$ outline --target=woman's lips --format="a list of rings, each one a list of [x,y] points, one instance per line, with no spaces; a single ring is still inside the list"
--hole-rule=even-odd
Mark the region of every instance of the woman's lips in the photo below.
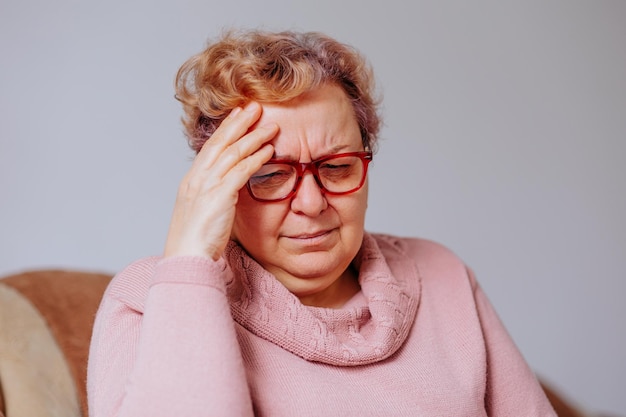
[[[302,245],[312,247],[316,247],[321,248],[332,245],[334,241],[332,237],[337,229],[326,229],[328,230],[323,230],[292,235],[287,235],[285,236],[293,243],[297,245]]]
[[[320,232],[307,233],[293,236],[290,238],[299,239],[311,239],[319,237],[329,233],[331,231],[329,230],[318,231]]]

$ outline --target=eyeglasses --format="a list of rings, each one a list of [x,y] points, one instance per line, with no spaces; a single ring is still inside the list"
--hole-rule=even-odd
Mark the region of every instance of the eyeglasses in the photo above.
[[[329,155],[308,163],[288,160],[270,160],[255,173],[251,177],[247,183],[248,190],[252,198],[258,201],[271,202],[284,200],[294,195],[298,188],[306,171],[310,170],[314,177],[317,184],[326,194],[337,195],[343,195],[355,192],[363,186],[366,176],[369,163],[372,159],[372,151],[360,151]]]

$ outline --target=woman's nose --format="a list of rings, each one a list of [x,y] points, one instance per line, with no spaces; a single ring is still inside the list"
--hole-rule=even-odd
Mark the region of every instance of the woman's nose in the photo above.
[[[324,192],[317,183],[313,174],[309,171],[303,174],[303,177],[294,195],[291,200],[291,208],[294,212],[303,214],[314,217],[320,214],[327,208],[328,204]]]

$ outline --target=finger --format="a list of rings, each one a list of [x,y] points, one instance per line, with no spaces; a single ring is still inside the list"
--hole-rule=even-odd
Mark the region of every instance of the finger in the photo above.
[[[229,146],[239,140],[258,120],[261,114],[261,105],[255,102],[249,102],[242,110],[238,107],[234,109],[220,125],[209,139],[203,145],[196,158],[203,159],[210,159],[206,162],[210,162],[214,157]]]
[[[224,175],[222,182],[229,190],[235,194],[242,188],[244,187],[252,175],[260,169],[262,165],[272,158],[274,151],[273,145],[267,143],[255,152],[243,159]]]
[[[278,128],[276,124],[256,129],[235,145],[230,149],[224,152],[215,164],[209,167],[201,167],[194,164],[183,180],[178,191],[187,196],[204,195],[214,192],[216,188],[220,188],[229,195],[234,196],[238,193],[239,189],[244,186],[251,176],[266,162],[271,158],[274,152],[274,147],[267,143],[276,133]]]
[[[258,151],[265,143],[270,141],[275,136],[278,131],[278,127],[275,123],[271,125],[260,127],[252,131],[220,153],[215,155],[215,159],[195,159],[187,175],[187,179],[201,187],[202,183],[209,184],[222,179],[232,169],[244,159]],[[265,158],[261,164],[267,161],[272,156],[270,155]],[[241,180],[244,182],[248,180],[249,176]]]
[[[241,137],[259,118],[262,112],[262,106],[257,102],[251,101],[242,108],[238,107],[234,108],[226,118],[222,122],[216,131],[218,135],[215,142],[220,142],[223,135],[225,144],[227,145],[237,140],[236,138]]]
[[[238,141],[232,144],[222,152],[219,158],[215,162],[211,169],[218,175],[224,175],[243,160],[256,152],[265,144],[274,138],[278,131],[278,125],[272,124],[258,127],[244,136]],[[268,157],[263,163],[267,161]]]

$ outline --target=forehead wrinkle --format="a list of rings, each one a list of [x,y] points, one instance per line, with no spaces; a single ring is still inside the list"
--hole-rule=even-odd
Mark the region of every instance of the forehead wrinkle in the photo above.
[[[337,144],[324,153],[319,155],[315,155],[311,160],[316,160],[327,156],[347,152],[357,151],[360,149],[351,149],[351,144]],[[299,157],[294,158],[292,155],[281,153],[274,152],[272,159],[291,160],[299,162]],[[307,161],[300,161],[301,162],[309,162]]]

